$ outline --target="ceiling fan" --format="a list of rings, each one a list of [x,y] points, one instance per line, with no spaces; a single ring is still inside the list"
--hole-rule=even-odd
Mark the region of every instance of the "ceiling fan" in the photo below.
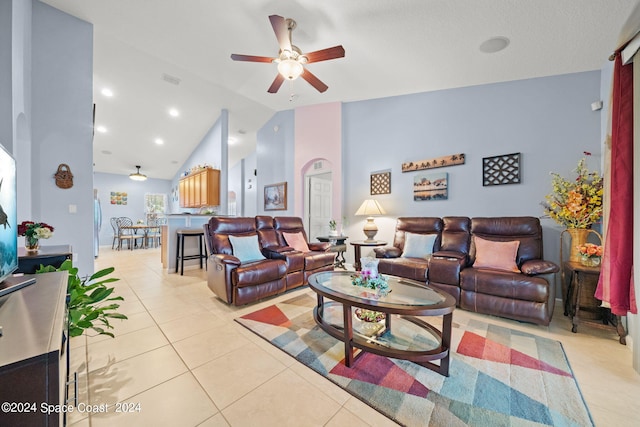
[[[269,18],[279,44],[280,50],[278,56],[274,58],[269,57],[235,54],[230,55],[232,60],[239,61],[274,63],[278,64],[278,74],[268,90],[269,93],[276,93],[283,83],[285,79],[292,80],[301,77],[309,83],[321,93],[327,90],[328,86],[320,80],[306,68],[304,68],[304,64],[329,60],[346,56],[344,48],[340,45],[308,53],[304,53],[296,46],[292,44],[291,37],[292,30],[296,28],[296,22],[292,19],[286,19],[281,16],[275,15],[271,15]]]

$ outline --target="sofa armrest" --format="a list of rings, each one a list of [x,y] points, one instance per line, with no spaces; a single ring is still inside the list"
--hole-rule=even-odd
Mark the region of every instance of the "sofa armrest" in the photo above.
[[[376,258],[397,258],[401,256],[402,252],[399,248],[395,247],[377,247],[373,249],[376,255]]]
[[[272,246],[265,248],[263,248],[261,252],[262,252],[264,256],[270,259],[283,259],[283,254],[289,252],[296,251],[292,247],[288,246]]]
[[[312,251],[317,251],[324,252],[328,251],[331,246],[331,243],[327,242],[310,242],[309,244],[308,242],[309,249]]]
[[[432,254],[432,258],[448,259],[461,261],[465,261],[465,265],[468,257],[466,253],[454,251],[437,251]]]
[[[553,273],[557,273],[559,270],[559,266],[551,261],[541,260],[528,260],[523,263],[520,269],[524,274],[529,275],[549,274]]]
[[[231,266],[240,266],[241,264],[240,260],[236,257],[232,255],[222,254],[214,254],[210,256],[214,261],[215,262]]]
[[[466,264],[465,258],[436,256],[435,254],[431,257],[427,274],[429,282],[437,283],[455,286],[459,286],[460,272]]]

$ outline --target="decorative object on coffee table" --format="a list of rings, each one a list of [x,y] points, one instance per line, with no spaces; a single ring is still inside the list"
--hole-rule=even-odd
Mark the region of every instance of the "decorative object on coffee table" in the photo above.
[[[387,214],[378,201],[373,199],[369,199],[364,201],[355,214],[357,216],[367,216],[367,221],[364,226],[363,230],[367,238],[365,242],[371,243],[376,242],[374,238],[377,233],[378,229],[374,221],[374,216]]]
[[[351,241],[350,243],[354,248],[354,267],[356,271],[361,271],[361,247],[372,247],[383,246],[387,245],[387,241],[371,241],[373,242],[365,241]]]

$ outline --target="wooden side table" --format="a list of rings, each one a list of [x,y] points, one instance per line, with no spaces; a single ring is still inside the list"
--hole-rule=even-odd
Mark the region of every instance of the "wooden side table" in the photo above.
[[[564,267],[567,274],[568,284],[566,296],[564,294],[565,313],[568,313],[572,322],[572,332],[576,334],[579,323],[584,323],[597,328],[604,329],[615,329],[619,336],[619,342],[626,346],[626,332],[622,324],[620,316],[611,314],[610,309],[596,305],[585,303],[589,300],[588,295],[593,295],[600,272],[600,267],[593,267],[585,266],[578,262],[568,261],[564,263]],[[600,315],[593,318],[589,318],[589,314],[595,313]],[[593,296],[593,300],[597,303],[600,302]]]
[[[345,264],[345,259],[344,254],[347,248],[345,242],[348,238],[348,236],[339,235],[341,236],[319,236],[315,238],[321,242],[330,242],[331,244],[330,251],[338,253],[337,254],[334,264],[334,267],[337,268],[346,269]]]
[[[353,241],[349,243],[354,246],[355,256],[354,266],[356,271],[361,271],[360,257],[361,259],[361,247],[372,247],[383,246],[387,245],[387,241],[375,241],[371,242],[363,241]]]

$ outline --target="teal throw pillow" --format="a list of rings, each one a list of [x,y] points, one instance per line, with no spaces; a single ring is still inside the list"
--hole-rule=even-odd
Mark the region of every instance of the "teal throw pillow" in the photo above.
[[[239,259],[241,263],[256,261],[266,259],[261,252],[257,234],[252,236],[228,236],[233,250],[233,255]]]
[[[405,235],[405,242],[402,257],[422,258],[426,258],[433,253],[433,248],[437,235],[435,234],[431,234],[425,235],[406,232]]]

